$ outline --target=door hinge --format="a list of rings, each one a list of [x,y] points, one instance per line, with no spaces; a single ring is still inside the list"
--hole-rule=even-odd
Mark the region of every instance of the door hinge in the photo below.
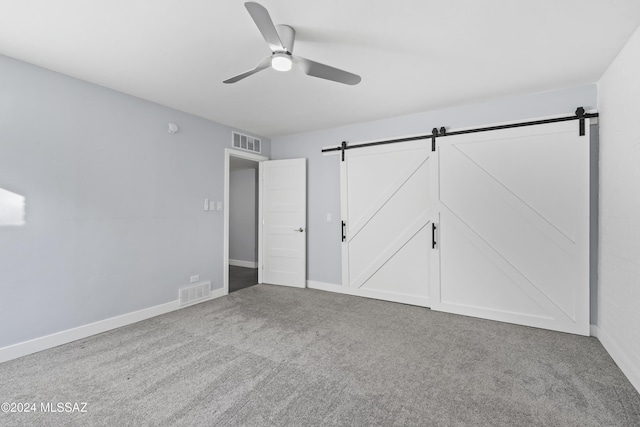
[[[345,242],[346,238],[345,229],[346,225],[345,221],[341,221],[342,226],[341,229],[341,233],[342,237],[341,238],[342,242]]]

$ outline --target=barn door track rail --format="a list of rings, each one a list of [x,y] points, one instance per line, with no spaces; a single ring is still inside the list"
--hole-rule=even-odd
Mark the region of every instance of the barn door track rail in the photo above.
[[[584,107],[580,107],[576,110],[575,115],[548,119],[520,122],[502,125],[474,128],[464,130],[447,132],[444,126],[439,129],[433,128],[432,133],[430,134],[401,138],[384,140],[348,146],[347,141],[343,141],[340,146],[322,149],[322,153],[337,151],[341,151],[341,159],[345,162],[345,151],[349,149],[365,148],[366,147],[419,140],[431,138],[432,142],[432,151],[436,151],[436,138],[441,137],[474,133],[538,125],[576,120],[579,120],[579,136],[585,135],[585,119],[598,117],[599,113],[586,113]]]

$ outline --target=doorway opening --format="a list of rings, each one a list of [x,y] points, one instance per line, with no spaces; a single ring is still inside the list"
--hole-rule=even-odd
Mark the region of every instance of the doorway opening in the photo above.
[[[257,284],[258,280],[258,245],[257,241],[258,235],[258,162],[237,157],[230,157],[229,182],[229,293]]]
[[[259,250],[259,234],[261,228],[259,222],[259,163],[268,158],[227,148],[225,159],[225,223],[224,286],[226,294],[258,284]]]

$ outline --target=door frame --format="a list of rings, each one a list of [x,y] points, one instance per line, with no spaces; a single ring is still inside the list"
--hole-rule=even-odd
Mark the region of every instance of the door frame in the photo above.
[[[236,157],[254,161],[258,164],[269,159],[268,157],[238,150],[225,148],[224,167],[224,199],[223,204],[224,210],[223,265],[223,283],[224,295],[228,295],[229,291],[229,205],[230,183],[230,157]],[[261,237],[262,233],[262,221],[260,220],[262,211],[262,190],[261,185],[258,185],[258,194],[259,214],[257,219],[258,225],[258,234],[259,238],[258,247],[258,269],[259,277],[258,282],[261,283],[262,259],[262,241]]]

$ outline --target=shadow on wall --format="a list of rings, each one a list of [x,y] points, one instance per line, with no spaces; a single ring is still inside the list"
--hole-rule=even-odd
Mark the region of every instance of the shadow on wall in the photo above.
[[[25,225],[25,197],[2,188],[0,188],[0,226],[21,226]]]

